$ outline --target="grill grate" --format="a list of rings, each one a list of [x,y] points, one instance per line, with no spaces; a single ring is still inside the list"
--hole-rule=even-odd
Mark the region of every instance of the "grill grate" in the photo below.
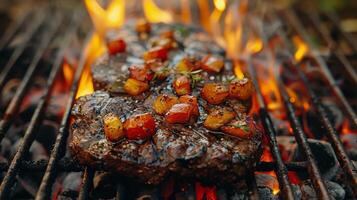
[[[58,172],[68,171],[83,172],[82,186],[79,195],[79,199],[88,199],[92,187],[95,170],[101,170],[100,168],[94,169],[81,166],[75,161],[64,156],[67,144],[69,120],[72,106],[74,102],[80,79],[85,66],[86,53],[82,51],[69,94],[66,106],[49,160],[31,161],[25,160],[25,155],[29,150],[36,136],[36,128],[41,121],[41,116],[45,111],[57,76],[63,63],[64,55],[73,39],[83,17],[81,13],[71,16],[68,28],[64,31],[57,30],[66,22],[62,13],[55,11],[51,8],[25,14],[7,30],[0,42],[0,50],[4,49],[16,34],[24,34],[23,43],[17,47],[1,71],[0,78],[0,91],[8,79],[9,74],[33,37],[40,31],[41,27],[45,27],[47,31],[42,31],[42,38],[33,56],[26,72],[13,98],[7,108],[0,122],[0,141],[4,138],[18,111],[30,81],[39,68],[39,63],[46,49],[48,49],[57,32],[64,32],[64,37],[54,60],[44,93],[38,104],[25,133],[23,140],[10,164],[0,162],[0,171],[7,171],[0,187],[0,199],[8,199],[11,194],[11,189],[20,171],[39,171],[45,172],[36,195],[37,200],[51,198],[52,187]],[[287,199],[295,199],[294,191],[291,183],[288,178],[288,171],[308,171],[314,187],[317,192],[319,199],[330,199],[313,155],[307,141],[306,135],[294,111],[294,107],[290,101],[283,82],[279,80],[279,86],[289,119],[294,131],[294,135],[298,143],[298,147],[304,152],[307,161],[284,163],[276,139],[277,134],[261,93],[254,68],[254,63],[250,63],[249,66],[253,81],[256,88],[259,107],[259,115],[267,135],[274,162],[260,162],[254,170],[261,171],[268,171],[272,170],[276,171],[282,198]],[[344,171],[355,196],[357,196],[357,184],[351,161],[347,156],[333,126],[327,117],[326,112],[314,90],[309,86],[307,76],[298,68],[299,76],[303,81],[313,103],[312,105],[317,108],[319,118],[322,122],[326,129],[328,138]],[[355,113],[333,78],[324,59],[312,51],[312,55],[322,69],[332,91],[340,102],[352,123],[357,127],[357,118]],[[301,36],[312,50],[312,45],[304,28],[292,9],[283,13],[276,13],[274,18],[278,19],[284,15],[296,32]],[[253,170],[247,177],[251,200],[259,197]],[[347,71],[352,70],[348,60],[342,53],[336,53],[337,57],[341,60],[347,60],[343,66],[347,68]],[[123,193],[123,188],[118,184],[116,198],[121,200]],[[342,31],[344,37],[349,40],[357,52],[354,40]],[[286,44],[291,46],[283,30],[279,30],[279,35],[286,40]],[[334,16],[328,15],[329,19],[338,26],[338,19]],[[84,42],[82,50],[93,33],[88,33]],[[28,22],[27,28],[22,33],[18,33],[20,28]],[[317,29],[321,31],[314,16],[313,21]],[[49,15],[53,15],[50,22],[46,21]],[[297,64],[291,59],[293,67]]]

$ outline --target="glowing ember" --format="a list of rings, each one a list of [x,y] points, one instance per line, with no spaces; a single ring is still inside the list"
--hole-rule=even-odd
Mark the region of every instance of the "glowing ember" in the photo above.
[[[357,130],[353,130],[350,125],[350,123],[348,119],[345,119],[343,122],[341,130],[341,134],[357,134]]]
[[[173,17],[171,13],[167,11],[161,9],[152,1],[154,0],[143,0],[143,8],[145,16],[148,21],[153,23],[162,22],[169,23],[173,21]]]
[[[297,50],[296,51],[294,55],[294,57],[296,61],[301,61],[305,56],[308,52],[309,51],[308,47],[304,41],[298,36],[294,36],[292,39],[294,44],[295,45]]]
[[[210,187],[206,187],[202,185],[198,182],[196,182],[195,186],[196,196],[196,200],[204,200],[202,199],[211,200],[217,200],[216,187],[214,186]]]

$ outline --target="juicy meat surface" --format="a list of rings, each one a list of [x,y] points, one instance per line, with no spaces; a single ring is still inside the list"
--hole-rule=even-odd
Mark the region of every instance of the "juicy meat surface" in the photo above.
[[[243,101],[235,99],[229,99],[218,105],[210,105],[199,96],[204,83],[228,80],[232,75],[232,66],[227,62],[222,73],[214,75],[202,72],[202,80],[198,81],[192,90],[191,95],[198,97],[199,116],[196,122],[184,124],[170,124],[165,121],[165,116],[156,114],[152,105],[157,96],[161,94],[175,95],[171,84],[176,74],[172,73],[164,80],[151,82],[149,90],[137,96],[130,96],[123,91],[123,83],[128,77],[128,67],[132,64],[143,63],[142,54],[149,48],[148,43],[139,39],[133,26],[129,24],[108,37],[120,37],[125,39],[127,46],[126,53],[113,56],[105,55],[98,59],[92,67],[93,80],[96,91],[92,94],[78,98],[72,110],[73,121],[70,128],[71,136],[70,146],[73,154],[81,164],[108,169],[150,184],[157,184],[170,174],[206,181],[213,181],[217,183],[231,183],[237,181],[246,175],[247,169],[254,167],[261,155],[261,129],[247,113],[251,100]],[[169,25],[161,24],[153,24],[150,38],[162,30],[171,29],[175,31],[175,37],[178,43],[178,48],[170,52],[169,58],[164,64],[172,68],[183,57],[188,55],[201,58],[207,54],[212,54],[224,58],[224,51],[217,46],[206,34],[195,28],[174,24]],[[103,117],[109,113],[114,114],[124,121],[135,114],[150,113],[155,118],[156,128],[155,134],[147,140],[130,140],[123,138],[115,142],[109,141],[106,137],[104,131]],[[247,138],[234,136],[218,131],[207,130],[203,125],[204,120],[211,109],[224,106],[231,108],[241,120],[247,124],[251,124],[250,129],[251,137]]]

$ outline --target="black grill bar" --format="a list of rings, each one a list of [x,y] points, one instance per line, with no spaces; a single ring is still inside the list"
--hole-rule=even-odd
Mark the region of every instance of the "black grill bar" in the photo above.
[[[8,75],[14,65],[18,59],[25,49],[28,44],[28,43],[36,31],[44,21],[46,17],[47,12],[42,12],[40,11],[34,18],[31,24],[28,25],[28,29],[26,30],[25,30],[23,43],[16,48],[2,70],[0,76],[0,90],[2,90]]]
[[[286,167],[283,161],[279,150],[278,145],[276,138],[276,133],[271,119],[266,109],[266,106],[263,99],[262,93],[261,93],[257,79],[257,75],[251,64],[248,64],[250,75],[251,73],[251,78],[256,89],[257,98],[259,106],[259,115],[264,128],[267,135],[269,139],[269,144],[271,153],[273,157],[276,162],[276,166],[274,168],[275,172],[276,172],[279,183],[279,187],[281,192],[280,194],[286,199],[295,199],[290,181],[289,180]]]
[[[81,165],[75,160],[65,157],[67,158],[63,158],[57,162],[57,170],[60,172],[78,172],[85,171],[86,167],[85,167]],[[40,172],[45,170],[48,163],[48,160],[28,161],[23,160],[19,162],[19,170],[21,170],[25,172]],[[306,171],[306,166],[307,162],[306,161],[303,161],[299,162],[293,162],[283,163],[289,171]],[[259,162],[254,170],[259,171],[269,171],[276,170],[276,167],[277,163],[275,162]],[[1,163],[0,164],[0,171],[4,171],[8,170],[10,164],[3,162]],[[96,170],[105,170],[103,169],[99,167],[100,168],[96,168]]]
[[[349,184],[351,187],[355,196],[357,196],[357,181],[356,177],[357,177],[356,173],[353,171],[353,167],[351,161],[348,157],[344,149],[342,144],[337,135],[337,131],[336,131],[331,123],[328,118],[327,115],[326,111],[322,105],[319,98],[309,85],[309,82],[307,78],[300,68],[296,67],[294,68],[297,70],[300,77],[303,81],[305,86],[307,89],[312,100],[314,107],[316,107],[318,115],[320,119],[320,120],[326,129],[328,138],[335,152],[341,166],[346,174],[345,175],[348,180],[349,180]]]
[[[353,166],[344,149],[343,145],[338,137],[338,133],[328,118],[326,110],[322,104],[319,97],[316,93],[309,85],[309,80],[303,72],[300,67],[298,67],[292,55],[290,53],[290,59],[293,64],[291,65],[298,73],[298,75],[303,82],[304,86],[307,90],[311,99],[313,107],[316,108],[319,119],[323,125],[327,132],[327,136],[335,152],[339,162],[343,169],[346,174],[346,178],[350,181],[348,182],[352,189],[354,194],[357,195],[356,190],[357,192],[357,180],[354,178],[357,177],[356,173],[353,170]],[[278,33],[280,37],[284,40],[284,44],[286,44],[290,50],[292,50],[292,46],[291,42],[287,39],[286,35],[279,29]]]
[[[78,24],[78,16],[75,22],[70,23],[69,29],[65,36],[60,48],[58,52],[47,82],[46,89],[37,106],[26,131],[23,138],[22,142],[17,151],[3,180],[0,187],[0,199],[7,199],[10,194],[10,190],[13,183],[18,172],[20,164],[26,154],[31,146],[35,138],[36,134],[35,130],[38,124],[41,120],[41,116],[45,109],[53,87],[57,75],[61,68],[62,62],[64,57],[65,51],[69,44],[71,40],[75,35]]]
[[[93,184],[94,170],[88,167],[86,167],[84,172],[83,173],[82,186],[79,195],[79,200],[84,200],[89,199],[89,194]]]
[[[306,136],[300,123],[298,119],[295,114],[295,110],[293,105],[290,101],[290,98],[282,82],[278,78],[278,86],[285,106],[287,111],[288,117],[294,133],[299,148],[308,162],[307,169],[309,173],[313,186],[317,193],[319,199],[330,199],[325,184],[322,179],[313,154],[308,144]]]
[[[77,91],[79,86],[79,82],[83,71],[86,65],[86,53],[87,52],[83,51],[78,65],[78,68],[75,73],[74,78],[70,92],[68,101],[66,107],[57,136],[53,149],[52,149],[50,157],[46,170],[35,199],[38,200],[42,200],[49,199],[53,182],[56,176],[57,170],[57,164],[58,160],[63,156],[63,152],[66,148],[66,142],[68,135],[68,131],[69,121],[72,105],[74,102]],[[84,43],[83,50],[87,44],[88,40],[92,34],[88,34]]]
[[[311,54],[320,67],[327,80],[329,85],[333,92],[340,102],[343,108],[347,114],[353,127],[357,127],[357,116],[353,109],[340,89],[337,84],[328,68],[328,67],[324,60],[318,55],[316,51],[313,47],[312,43],[305,29],[299,20],[298,20],[294,10],[290,9],[286,10],[288,11],[283,11],[283,14],[285,17],[289,22],[295,29],[297,33],[301,36],[308,46],[311,51]]]
[[[22,101],[26,91],[33,76],[35,72],[39,65],[38,64],[41,58],[48,46],[52,38],[56,32],[62,20],[57,15],[55,19],[51,22],[47,32],[43,35],[43,39],[42,39],[34,56],[27,70],[25,75],[16,91],[16,92],[5,112],[3,118],[0,122],[0,142],[4,137],[7,131],[11,125],[14,117],[17,113]]]
[[[356,85],[357,83],[357,74],[353,67],[351,63],[344,54],[328,33],[328,31],[325,27],[321,26],[321,22],[317,13],[313,12],[313,13],[306,14],[310,19],[316,29],[328,44],[337,48],[334,48],[333,53],[338,60],[340,61],[347,72],[346,75],[350,77],[354,82]],[[353,42],[350,46],[354,47]]]
[[[16,21],[16,22],[11,24],[10,27],[7,28],[6,32],[5,32],[0,40],[0,50],[2,50],[7,44],[10,40],[15,34],[18,30],[24,23],[24,21],[28,19],[33,17],[33,12],[31,11],[29,11],[24,14],[21,15]]]

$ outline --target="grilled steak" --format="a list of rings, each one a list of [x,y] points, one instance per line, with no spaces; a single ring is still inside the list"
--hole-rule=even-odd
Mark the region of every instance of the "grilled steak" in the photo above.
[[[99,166],[150,184],[157,184],[170,174],[218,183],[235,182],[245,175],[248,169],[254,167],[261,154],[261,130],[248,113],[251,100],[252,86],[249,79],[235,80],[231,64],[224,59],[224,52],[203,32],[194,28],[176,24],[152,24],[148,29],[148,24],[135,25],[130,24],[112,34],[108,38],[121,38],[120,42],[108,46],[109,53],[99,58],[92,68],[93,81],[96,91],[92,94],[78,98],[72,110],[73,122],[70,127],[71,137],[71,150],[80,163],[94,167]]]

